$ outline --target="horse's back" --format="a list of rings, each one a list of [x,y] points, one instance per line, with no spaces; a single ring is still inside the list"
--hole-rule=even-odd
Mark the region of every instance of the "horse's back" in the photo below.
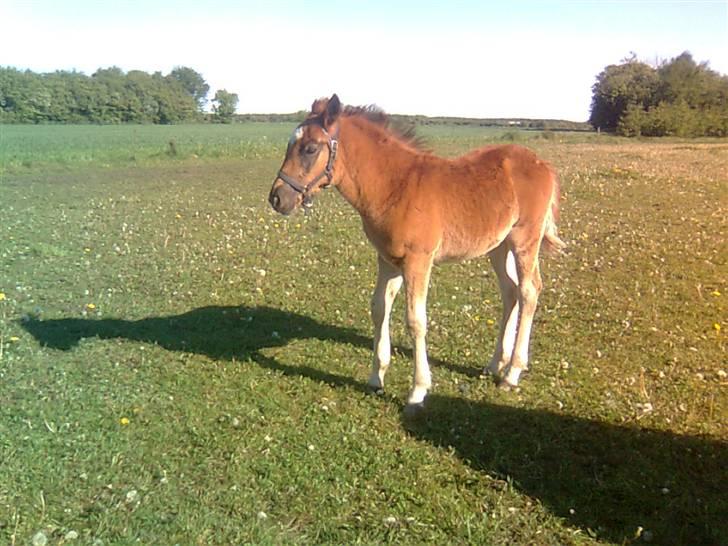
[[[546,179],[552,175],[553,170],[547,161],[541,160],[535,152],[528,148],[514,144],[505,145],[490,145],[475,150],[456,160],[474,166],[486,172],[490,172],[502,168],[505,163],[509,164],[511,174],[516,178],[515,182],[523,182],[530,184],[548,182]]]
[[[543,160],[533,151],[525,147],[513,144],[487,146],[463,156],[462,160],[472,165],[476,170],[480,170],[484,173],[497,173],[491,176],[493,181],[482,184],[480,190],[485,194],[503,194],[496,189],[500,186],[506,186],[512,193],[513,204],[518,210],[518,216],[521,221],[533,221],[540,222],[549,209],[554,198],[558,199],[558,180],[554,170],[548,162]]]
[[[516,224],[540,224],[548,213],[548,209],[554,189],[555,176],[549,164],[538,157],[533,151],[519,145],[492,145],[475,150],[451,162],[454,167],[455,177],[450,180],[443,180],[439,186],[444,189],[437,199],[441,209],[437,216],[441,219],[443,238],[438,260],[469,258],[485,254],[500,244]]]

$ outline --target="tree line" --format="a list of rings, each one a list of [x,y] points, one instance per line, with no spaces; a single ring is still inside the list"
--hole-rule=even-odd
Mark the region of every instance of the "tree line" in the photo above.
[[[711,70],[707,62],[697,63],[689,52],[684,53],[655,67],[637,60],[634,54],[620,64],[607,66],[598,76],[593,87],[593,95],[589,122],[596,129],[611,131],[624,136],[667,136],[690,137],[710,136],[721,137],[728,136],[728,77]]]
[[[0,67],[0,123],[96,123],[100,124],[141,123],[165,124],[201,121],[230,122],[254,119],[298,120],[303,113],[236,116],[238,96],[223,89],[217,91],[212,101],[212,115],[205,112],[209,87],[200,73],[188,67],[177,67],[166,75],[133,70],[126,73],[117,67],[100,69],[90,76],[74,71],[59,71],[41,74],[9,67]],[[687,51],[676,57],[655,67],[637,60],[635,55],[616,65],[609,65],[597,76],[593,91],[589,124],[596,129],[628,136],[728,136],[728,77],[711,70],[707,62],[697,63]],[[426,118],[422,116],[405,116],[409,122],[417,124],[448,123],[464,124],[511,125],[532,129],[581,130],[585,124],[573,123],[565,127],[564,122],[556,120],[469,120],[458,118]]]
[[[117,67],[100,69],[90,76],[74,71],[59,71],[39,74],[28,70],[23,71],[10,67],[0,67],[0,123],[95,123],[99,124],[142,123],[165,124],[209,120],[223,122],[232,122],[239,96],[223,89],[218,91],[212,101],[213,115],[209,117],[204,111],[209,88],[202,75],[188,67],[177,67],[167,75],[157,72],[151,74],[136,70],[125,72]]]

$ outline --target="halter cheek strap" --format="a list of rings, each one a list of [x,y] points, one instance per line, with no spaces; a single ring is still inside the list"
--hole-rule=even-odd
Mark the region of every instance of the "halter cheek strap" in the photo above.
[[[322,128],[328,139],[327,143],[329,151],[329,155],[326,166],[323,171],[307,184],[305,184],[288,175],[281,170],[279,170],[277,177],[284,181],[288,185],[297,192],[303,194],[304,201],[308,201],[310,192],[315,189],[316,185],[325,176],[328,182],[321,187],[325,188],[331,185],[333,177],[333,169],[337,153],[338,146],[337,133],[333,138]]]

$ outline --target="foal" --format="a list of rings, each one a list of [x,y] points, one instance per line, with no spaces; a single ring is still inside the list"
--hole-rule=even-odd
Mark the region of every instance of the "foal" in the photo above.
[[[382,390],[391,355],[389,324],[392,303],[401,286],[405,284],[407,325],[414,342],[414,384],[407,401],[409,410],[421,406],[432,381],[426,353],[426,301],[432,264],[450,260],[462,260],[488,254],[498,278],[503,302],[503,314],[495,352],[486,370],[498,377],[503,388],[517,386],[521,373],[527,369],[529,341],[533,317],[542,285],[538,262],[540,246],[558,250],[565,245],[555,233],[560,190],[554,170],[528,149],[513,145],[485,147],[453,160],[440,158],[418,149],[412,136],[397,133],[388,126],[386,115],[373,107],[343,107],[335,94],[329,99],[316,100],[307,119],[296,128],[289,142],[286,157],[270,191],[269,202],[277,212],[288,215],[326,186],[333,185],[361,215],[365,234],[378,252],[378,276],[371,307],[374,330],[374,359],[368,385],[375,390]]]

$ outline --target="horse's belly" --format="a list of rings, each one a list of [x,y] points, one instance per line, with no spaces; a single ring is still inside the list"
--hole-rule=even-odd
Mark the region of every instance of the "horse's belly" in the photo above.
[[[501,231],[487,236],[474,237],[466,235],[468,234],[452,236],[445,239],[439,249],[435,257],[435,262],[458,261],[481,257],[496,248],[503,241],[510,231],[510,226]]]

